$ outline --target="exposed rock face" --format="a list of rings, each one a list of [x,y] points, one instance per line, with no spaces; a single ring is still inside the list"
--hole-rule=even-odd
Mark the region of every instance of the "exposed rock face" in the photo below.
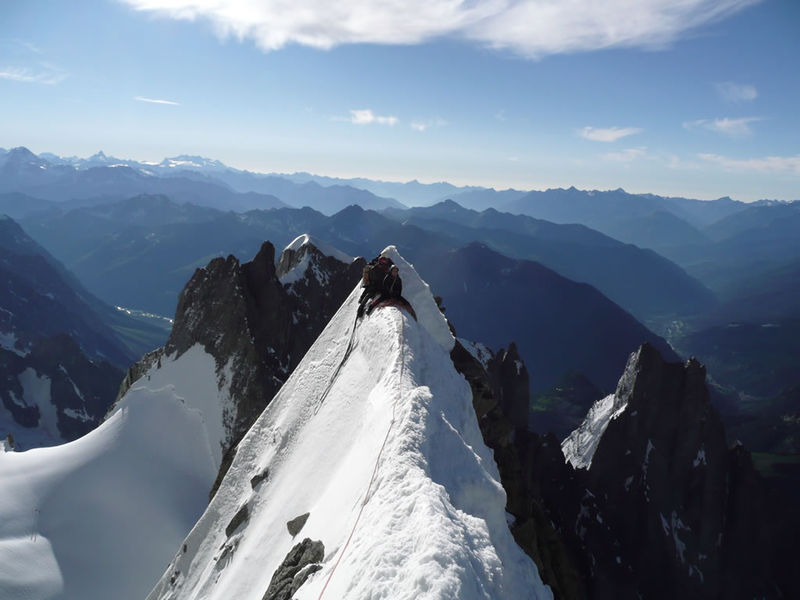
[[[597,408],[606,403],[607,409],[595,411],[594,420],[605,419],[605,428],[593,428],[600,440],[579,437],[590,429],[587,422],[563,443],[568,460],[580,466],[574,477],[584,491],[574,514],[560,514],[560,524],[569,544],[584,557],[586,585],[591,598],[684,597],[691,598],[774,597],[790,593],[786,586],[793,585],[781,570],[791,547],[782,541],[774,519],[776,507],[769,508],[762,483],[747,453],[740,445],[728,450],[720,417],[710,403],[703,366],[693,359],[684,363],[666,363],[654,348],[644,344],[630,359],[613,397],[598,401]],[[581,450],[596,443],[594,452]]]
[[[23,354],[0,348],[0,418],[5,410],[11,418],[17,442],[16,449],[22,450],[41,445],[52,445],[74,440],[94,429],[101,421],[123,374],[119,369],[106,362],[90,360],[70,336],[62,334],[32,342],[28,353]]]
[[[554,437],[544,438],[527,431],[529,391],[527,370],[518,355],[514,343],[506,350],[502,349],[495,355],[483,347],[480,359],[458,340],[451,354],[455,367],[469,382],[473,392],[473,403],[485,443],[493,450],[507,498],[507,511],[513,518],[511,530],[518,544],[536,563],[543,581],[550,586],[557,598],[580,598],[585,596],[576,558],[571,555],[562,538],[554,527],[545,509],[542,494],[544,490],[556,490],[566,498],[575,496],[564,489],[573,490],[572,468],[565,464],[558,442]]]
[[[232,401],[222,415],[226,435],[222,450],[223,462],[215,489],[233,459],[236,445],[278,390],[360,278],[363,258],[347,264],[325,255],[309,243],[296,250],[287,250],[280,260],[282,282],[275,266],[275,250],[271,242],[265,242],[252,261],[243,264],[233,256],[213,259],[207,266],[196,271],[179,296],[172,333],[163,350],[148,354],[130,370],[123,391],[144,372],[165,357],[177,358],[198,343],[216,360],[216,373],[219,389],[226,389]]]
[[[693,359],[685,363],[666,363],[654,348],[644,344],[631,358],[615,394],[597,402],[583,426],[562,445],[575,467],[565,459],[557,438],[551,434],[542,436],[513,427],[508,404],[501,401],[498,383],[513,384],[513,370],[500,378],[490,359],[483,364],[464,350],[454,349],[454,362],[472,385],[476,410],[485,441],[493,450],[508,497],[507,511],[515,518],[511,528],[518,543],[536,562],[544,580],[559,598],[663,598],[794,597],[798,583],[789,576],[797,554],[782,506],[767,495],[748,453],[740,445],[728,450],[720,418],[710,403],[703,366]]]
[[[304,513],[287,522],[287,527],[288,531],[293,538],[300,532],[307,521],[311,513]]]
[[[290,600],[310,575],[322,568],[321,563],[324,557],[324,544],[320,541],[313,541],[308,537],[292,548],[283,562],[274,573],[269,586],[262,600]]]

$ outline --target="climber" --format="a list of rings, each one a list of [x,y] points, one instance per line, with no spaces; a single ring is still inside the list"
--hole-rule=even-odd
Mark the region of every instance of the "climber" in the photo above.
[[[390,273],[391,268],[394,267],[393,262],[387,256],[378,256],[370,261],[363,269],[362,280],[363,291],[359,299],[358,318],[363,315],[369,302],[383,292],[383,284],[385,279]]]
[[[400,298],[402,295],[402,281],[399,275],[399,270],[396,265],[392,265],[388,274],[384,278],[382,286],[382,293],[389,298]]]
[[[388,257],[380,256],[373,260],[364,268],[363,281],[364,290],[359,300],[359,305],[356,318],[360,318],[365,314],[370,314],[376,307],[392,305],[403,308],[416,319],[416,314],[410,304],[402,295],[402,280],[399,275],[399,269]]]

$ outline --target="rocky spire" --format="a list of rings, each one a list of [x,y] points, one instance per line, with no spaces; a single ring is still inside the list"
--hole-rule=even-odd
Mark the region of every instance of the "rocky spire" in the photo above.
[[[614,395],[598,401],[584,424],[563,443],[568,460],[578,467],[575,474],[583,491],[576,513],[564,523],[564,531],[575,532],[572,543],[587,560],[587,587],[592,598],[681,597],[706,598],[729,597],[772,597],[788,580],[773,557],[780,546],[772,509],[767,507],[763,484],[746,451],[739,446],[728,449],[720,417],[710,402],[703,366],[693,358],[683,363],[667,363],[652,346],[645,344],[632,354]],[[592,439],[589,430],[600,439]]]
[[[279,260],[281,280],[275,266],[275,247],[265,241],[252,261],[243,264],[234,256],[213,259],[206,267],[197,269],[179,296],[172,332],[164,348],[143,358],[143,363],[133,366],[119,396],[151,367],[158,367],[167,356],[174,361],[198,343],[215,359],[218,388],[231,399],[224,404],[223,417],[225,436],[222,449],[223,463],[220,472],[220,479],[230,463],[237,443],[264,409],[358,281],[364,264],[364,259],[352,260],[346,264],[333,257],[324,255],[310,241],[297,250],[287,249]],[[296,260],[299,254],[309,260]]]

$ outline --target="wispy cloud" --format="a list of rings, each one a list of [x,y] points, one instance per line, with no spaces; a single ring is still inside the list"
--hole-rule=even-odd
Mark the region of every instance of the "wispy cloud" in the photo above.
[[[140,102],[176,106],[180,106],[180,103],[175,101],[160,99],[155,99],[139,96],[137,96],[133,99]]]
[[[760,117],[747,117],[733,119],[729,118],[713,119],[702,119],[684,123],[683,125],[687,130],[704,129],[730,137],[746,137],[754,134],[749,124],[762,120]]]
[[[437,118],[426,120],[416,120],[411,123],[411,128],[419,132],[423,132],[431,128],[445,127],[448,123],[443,119],[437,117]]]
[[[598,128],[587,126],[577,132],[582,137],[589,140],[603,142],[613,142],[628,136],[640,133],[643,129],[635,127],[624,127]]]
[[[698,156],[703,160],[717,165],[729,171],[751,171],[774,174],[787,173],[800,175],[800,155],[792,156],[772,156],[756,158],[742,159],[737,159],[714,154],[699,154]]]
[[[736,103],[755,100],[758,96],[758,92],[754,85],[746,84],[740,84],[732,82],[719,82],[714,85],[719,95],[725,100],[729,102]]]
[[[376,124],[394,126],[398,121],[397,117],[393,116],[383,116],[375,115],[371,109],[349,110],[351,116],[349,121],[355,124],[359,125]]]
[[[0,79],[4,79],[13,81],[46,85],[57,85],[67,78],[67,73],[49,64],[43,64],[41,68],[35,69],[23,67],[8,67],[4,68],[0,67]]]
[[[329,3],[318,0],[296,0],[289,5],[283,0],[122,0],[135,9],[177,19],[210,21],[219,36],[253,40],[263,50],[277,50],[289,44],[297,44],[326,49],[349,43],[416,44],[447,36],[466,39],[497,49],[507,49],[524,56],[537,58],[550,54],[596,50],[617,47],[664,48],[689,32],[728,17],[761,0],[650,0],[646,2],[626,0],[484,0],[480,2],[445,0],[408,0],[404,1],[344,0]]]

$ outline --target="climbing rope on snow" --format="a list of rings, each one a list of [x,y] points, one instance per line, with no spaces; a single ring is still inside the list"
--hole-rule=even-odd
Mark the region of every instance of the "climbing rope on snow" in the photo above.
[[[355,532],[360,519],[366,505],[371,496],[370,493],[377,474],[381,456],[389,437],[391,431],[395,422],[395,415],[397,403],[403,394],[403,386],[405,366],[404,339],[403,332],[404,328],[402,314],[400,324],[398,335],[400,342],[400,364],[399,393],[392,405],[392,417],[382,444],[379,450],[372,473],[357,516],[350,533],[345,543],[340,552],[336,562],[332,568],[318,597],[318,600],[322,599],[324,593],[343,557]]]
[[[336,369],[327,386],[317,403],[313,414],[317,414],[319,410],[333,386],[343,366],[351,354],[354,347],[355,334],[358,323],[358,314],[353,324],[349,340],[343,357]]]

